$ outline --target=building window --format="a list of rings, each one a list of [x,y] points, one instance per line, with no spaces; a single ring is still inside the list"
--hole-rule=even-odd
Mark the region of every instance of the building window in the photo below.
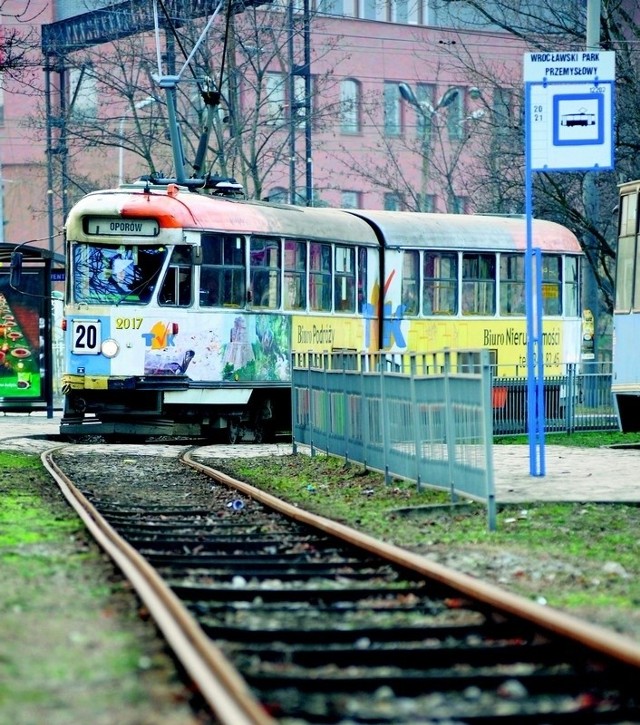
[[[351,79],[345,79],[341,84],[340,90],[341,96],[341,132],[347,134],[354,134],[360,132],[360,117],[361,89],[359,81]]]
[[[396,193],[384,193],[384,210],[389,211],[399,211],[403,209],[403,205],[402,198]]]
[[[317,0],[316,5],[317,13],[325,15],[341,15],[341,4],[340,0]]]
[[[513,125],[513,121],[511,117],[512,109],[512,94],[511,90],[500,87],[494,89],[492,101],[493,125],[493,133],[497,136],[503,136],[508,134]]]
[[[419,210],[422,212],[426,212],[430,213],[434,212],[436,199],[435,195],[431,194],[423,195],[420,193],[416,196],[419,204]]]
[[[358,0],[342,0],[342,7],[343,11],[342,14],[346,17],[358,17]]]
[[[70,110],[72,115],[76,118],[94,119],[98,117],[97,79],[91,75],[86,68],[82,68],[78,69],[74,68],[69,71],[69,103],[72,104]]]
[[[453,195],[451,198],[451,204],[452,206],[451,213],[458,214],[465,214],[467,210],[468,204],[468,197],[462,196]]]
[[[384,82],[384,131],[386,136],[400,136],[402,131],[401,120],[401,97],[398,90],[398,82]]]
[[[362,0],[362,18],[370,20],[387,21],[387,0]]]
[[[446,107],[447,128],[450,141],[463,139],[464,111],[464,98],[463,89],[458,88],[458,93],[452,96],[452,100]]]
[[[391,21],[397,23],[418,25],[421,21],[421,17],[422,4],[420,0],[391,0],[390,7]]]
[[[423,111],[421,112],[416,111],[416,130],[417,138],[422,141],[428,141],[431,133],[432,120],[434,112],[435,84],[430,84],[418,83],[415,87],[415,95]]]
[[[286,86],[284,73],[267,73],[266,78],[266,84],[267,122],[271,125],[280,125],[284,123],[285,119],[284,111],[286,104]]]
[[[358,0],[317,0],[316,5],[318,14],[320,14],[349,17],[358,17]]]
[[[357,191],[341,191],[341,207],[347,209],[358,209],[362,208],[361,203],[361,193]]]
[[[265,95],[267,123],[271,125],[282,125],[287,121],[295,120],[296,127],[304,127],[306,116],[306,89],[305,78],[301,76],[294,76],[294,97],[291,102],[290,96],[289,77],[282,73],[266,73],[266,91]],[[311,90],[311,99],[313,96],[313,90]],[[313,77],[310,82],[313,86]]]
[[[306,118],[306,93],[305,78],[301,76],[294,76],[294,101],[291,107],[292,111],[295,115],[296,125],[299,128],[304,127]],[[311,96],[309,97],[313,98],[313,87],[310,90]]]

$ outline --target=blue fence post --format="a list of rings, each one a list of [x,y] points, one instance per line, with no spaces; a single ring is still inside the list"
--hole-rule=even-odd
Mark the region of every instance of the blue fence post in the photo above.
[[[292,454],[297,455],[297,444],[296,433],[298,417],[297,412],[299,404],[298,397],[298,390],[296,386],[296,353],[292,352],[290,356],[291,378],[291,411],[292,439]]]
[[[457,495],[455,487],[455,448],[456,444],[455,439],[455,421],[452,404],[449,381],[449,376],[451,369],[451,352],[445,349],[444,354],[443,384],[444,392],[445,420],[445,434],[447,454],[447,462],[449,474],[449,482],[450,494],[452,503],[457,502]]]
[[[367,353],[363,352],[360,355],[359,377],[360,381],[360,387],[358,403],[358,408],[360,412],[362,441],[363,465],[366,471],[368,458],[367,442],[370,438],[369,417],[369,412],[366,400],[365,391],[365,380],[366,366],[368,366]]]
[[[412,416],[413,436],[415,450],[416,478],[416,485],[419,490],[421,482],[422,442],[423,438],[420,423],[420,414],[416,391],[416,359],[415,354],[411,354],[410,359],[410,400]]]
[[[380,412],[382,419],[382,438],[385,484],[390,485],[389,464],[389,431],[388,433],[389,420],[385,412],[387,408],[386,402],[385,372],[382,368],[382,355],[385,353],[380,353],[378,357],[378,363],[380,386]]]
[[[481,401],[483,427],[482,434],[485,453],[485,480],[488,528],[491,532],[496,530],[496,505],[493,460],[493,422],[492,399],[492,372],[488,350],[481,350],[482,372]]]

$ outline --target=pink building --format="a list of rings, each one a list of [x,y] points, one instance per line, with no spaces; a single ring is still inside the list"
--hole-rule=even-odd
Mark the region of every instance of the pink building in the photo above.
[[[309,101],[305,98],[304,31],[286,56],[286,46],[272,59],[267,44],[251,52],[270,59],[261,81],[267,93],[258,118],[269,131],[259,186],[250,174],[241,179],[249,195],[288,201],[293,194],[299,204],[312,192],[313,202],[333,206],[471,212],[476,209],[475,195],[480,172],[511,113],[522,82],[523,44],[500,30],[472,30],[474,18],[452,18],[444,13],[445,4],[391,0],[316,0],[310,8],[306,49],[310,56]],[[97,66],[76,67],[71,48],[97,48],[106,38],[126,35],[135,26],[145,30],[151,60],[154,56],[152,27],[144,24],[152,17],[152,0],[130,0],[113,4],[97,1],[31,0],[29,17],[13,17],[25,4],[12,1],[3,4],[4,33],[31,24],[44,41],[46,60],[37,46],[31,53],[32,65],[16,82],[6,77],[0,142],[4,241],[19,243],[30,240],[61,253],[63,219],[71,204],[86,191],[117,184],[120,176],[129,180],[150,171],[134,135],[148,131],[154,167],[170,171],[171,159],[166,140],[166,109],[163,92],[138,74],[136,91],[127,101],[126,90],[103,92]],[[236,115],[256,113],[254,84],[246,69],[250,50],[235,46],[236,70],[244,63],[243,77],[237,85]],[[217,4],[209,0],[183,0],[188,9],[205,8],[205,21]],[[76,130],[91,119],[95,143],[81,143]],[[205,42],[220,41],[225,19],[218,17]],[[277,15],[286,30],[288,8],[270,10],[270,23]],[[211,45],[212,74],[219,72],[221,64]],[[225,171],[240,178],[241,166],[230,161]],[[291,59],[299,72],[289,81]],[[311,110],[310,123],[305,123],[305,103]],[[293,14],[299,24],[303,8]]]

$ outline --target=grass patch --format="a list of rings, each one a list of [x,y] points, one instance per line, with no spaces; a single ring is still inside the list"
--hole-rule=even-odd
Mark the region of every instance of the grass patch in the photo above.
[[[335,457],[297,455],[255,459],[232,459],[215,465],[236,478],[243,480],[290,502],[401,546],[444,561],[456,553],[455,567],[473,574],[495,580],[524,595],[536,598],[541,594],[549,604],[570,609],[592,606],[616,607],[626,611],[637,610],[640,597],[640,507],[626,504],[572,503],[536,503],[528,505],[501,505],[497,517],[497,532],[488,531],[486,507],[479,502],[457,507],[442,506],[450,501],[448,493],[425,488],[420,490],[410,482],[394,480],[389,486],[382,475]],[[590,446],[596,441],[603,443],[601,434],[579,435]],[[611,434],[609,440],[618,440],[617,434]]]
[[[39,457],[3,451],[0,455],[4,475],[0,488],[0,709],[2,722],[63,722],[55,713],[72,713],[64,722],[90,722],[97,712],[109,713],[100,722],[131,722],[131,718],[118,716],[118,711],[128,703],[144,702],[146,696],[140,678],[140,665],[144,651],[142,644],[147,637],[155,644],[155,633],[139,621],[135,600],[114,579],[114,568],[86,533],[84,527],[42,468]]]
[[[596,448],[606,446],[620,446],[627,445],[631,446],[640,445],[640,433],[624,433],[617,431],[603,431],[597,432],[550,433],[545,435],[545,443],[551,445],[557,445],[588,448]],[[529,440],[527,435],[516,435],[512,436],[495,436],[494,445],[512,445],[527,444]]]

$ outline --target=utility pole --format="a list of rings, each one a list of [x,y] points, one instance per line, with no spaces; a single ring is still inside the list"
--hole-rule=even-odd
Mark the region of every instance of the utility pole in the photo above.
[[[289,129],[290,133],[289,146],[289,195],[291,204],[297,204],[298,200],[296,172],[296,144],[301,117],[300,112],[304,112],[305,174],[305,205],[313,206],[312,146],[311,105],[311,75],[310,68],[311,64],[310,45],[310,0],[303,0],[302,17],[302,64],[296,63],[296,57],[300,55],[299,47],[297,54],[295,40],[300,25],[296,23],[293,2],[289,2],[288,17],[289,32],[288,45],[288,60],[290,69],[288,90],[289,98]],[[298,78],[302,78],[304,85],[304,98],[299,100],[300,85],[296,82]]]
[[[584,310],[591,312],[593,323],[592,352],[583,350],[583,361],[591,360],[596,364],[598,360],[599,326],[600,309],[599,292],[597,277],[597,260],[599,256],[597,246],[597,241],[592,233],[587,232],[584,242],[588,263],[584,272]],[[599,209],[599,199],[596,187],[595,172],[587,171],[584,176],[583,187],[583,204],[585,216],[588,224],[595,226],[600,218]],[[586,35],[586,50],[597,50],[600,46],[600,26],[601,0],[587,0]]]
[[[295,105],[296,91],[295,76],[295,50],[294,37],[295,33],[294,20],[294,2],[290,0],[288,10],[288,48],[289,82],[288,88],[289,102],[288,114],[289,120],[289,203],[295,205],[297,200],[296,197],[296,153],[297,113]]]
[[[310,0],[304,0],[303,6],[304,40],[304,71],[305,93],[304,108],[305,106],[305,152],[306,164],[305,168],[306,188],[306,206],[313,206],[313,180],[312,147],[311,88],[311,62],[310,39]]]

